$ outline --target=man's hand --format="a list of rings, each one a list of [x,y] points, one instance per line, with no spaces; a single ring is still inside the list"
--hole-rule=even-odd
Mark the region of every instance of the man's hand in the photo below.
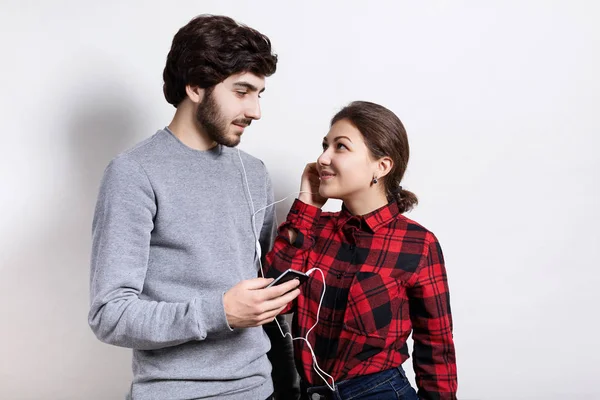
[[[296,279],[268,288],[265,287],[274,279],[256,278],[254,279],[244,280],[233,287],[224,294],[223,300],[227,321],[230,327],[235,328],[242,328],[259,326],[272,321],[286,306],[300,294],[300,290],[295,288],[301,283]]]

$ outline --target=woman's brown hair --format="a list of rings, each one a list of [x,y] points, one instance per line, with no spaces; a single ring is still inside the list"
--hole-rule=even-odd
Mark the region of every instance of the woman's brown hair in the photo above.
[[[386,194],[389,200],[396,200],[401,212],[407,212],[419,203],[415,194],[402,188],[400,184],[406,170],[409,158],[409,146],[406,131],[401,121],[393,112],[382,106],[371,102],[361,101],[356,101],[351,103],[338,112],[331,120],[331,125],[341,120],[347,120],[355,126],[362,134],[367,147],[373,157],[377,159],[387,156],[393,160],[393,167],[385,177],[381,178],[385,187]]]

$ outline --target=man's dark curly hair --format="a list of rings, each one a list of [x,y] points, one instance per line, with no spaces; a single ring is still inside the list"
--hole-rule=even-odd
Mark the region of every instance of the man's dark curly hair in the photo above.
[[[268,77],[275,73],[276,69],[277,57],[271,50],[271,43],[268,37],[249,27],[238,23],[231,18],[225,16],[199,15],[179,30],[174,37],[163,74],[164,85],[163,90],[166,100],[176,108],[186,96],[186,85],[191,85],[206,89],[210,88],[224,80],[231,75],[242,72],[250,72],[260,76]]]

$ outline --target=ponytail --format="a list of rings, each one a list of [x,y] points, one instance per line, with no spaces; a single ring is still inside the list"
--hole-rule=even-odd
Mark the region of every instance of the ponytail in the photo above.
[[[391,196],[389,196],[397,202],[400,212],[403,213],[407,212],[413,209],[418,203],[418,199],[416,195],[410,191],[403,189],[402,186],[398,186],[391,194]]]

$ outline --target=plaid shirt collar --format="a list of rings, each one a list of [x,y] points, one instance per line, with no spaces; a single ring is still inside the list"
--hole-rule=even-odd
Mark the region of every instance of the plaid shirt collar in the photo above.
[[[336,230],[354,227],[364,231],[368,231],[374,233],[381,228],[387,225],[392,221],[400,214],[397,202],[395,201],[391,201],[386,205],[367,214],[361,216],[353,215],[343,203],[342,208],[339,216],[336,220]]]

